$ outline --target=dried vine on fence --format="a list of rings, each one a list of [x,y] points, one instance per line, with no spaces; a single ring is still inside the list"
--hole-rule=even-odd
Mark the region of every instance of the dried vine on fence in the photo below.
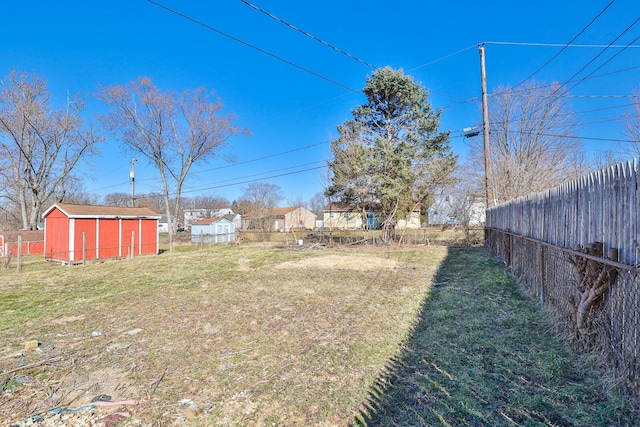
[[[608,290],[617,277],[617,269],[614,267],[590,258],[583,257],[576,255],[571,255],[569,261],[577,270],[579,277],[579,283],[577,287],[579,294],[578,298],[574,295],[570,297],[570,309],[576,320],[576,330],[578,339],[585,337],[588,332],[588,322],[590,314],[596,309],[600,307],[604,293]],[[602,258],[604,255],[604,246],[602,242],[595,242],[585,246],[580,245],[578,250],[586,254]],[[612,247],[609,251],[609,260],[617,261],[618,257],[618,250]]]

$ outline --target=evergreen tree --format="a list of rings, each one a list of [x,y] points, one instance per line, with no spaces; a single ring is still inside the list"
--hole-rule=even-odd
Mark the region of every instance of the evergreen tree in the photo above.
[[[410,213],[419,202],[428,196],[419,190],[430,186],[424,186],[424,177],[419,172],[436,158],[441,160],[444,168],[452,170],[458,158],[451,153],[447,132],[439,132],[441,112],[433,110],[428,99],[428,90],[401,71],[386,67],[375,71],[367,79],[363,91],[368,101],[352,111],[353,118],[338,127],[339,137],[332,142],[333,160],[329,162],[332,178],[327,194],[331,199],[358,208],[365,216],[368,206],[375,206],[379,214],[383,230],[383,240],[390,241],[396,222]]]

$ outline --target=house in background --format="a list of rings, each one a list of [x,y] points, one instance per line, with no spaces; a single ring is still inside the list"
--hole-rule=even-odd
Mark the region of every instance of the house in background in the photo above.
[[[224,218],[207,218],[201,219],[191,224],[191,239],[192,243],[214,243],[231,242],[235,241],[235,225],[232,220],[222,217]]]
[[[43,213],[45,224],[45,258],[49,260],[71,263],[100,259],[129,257],[159,253],[159,231],[158,222],[161,216],[148,208],[138,208],[83,205],[56,203]]]
[[[338,204],[328,204],[323,212],[323,222],[324,228],[343,229],[363,229],[363,219],[362,212],[352,207]],[[374,213],[367,211],[367,228],[372,229],[379,228]]]
[[[40,255],[44,254],[44,231],[40,230],[21,230],[23,231],[4,232],[0,232],[0,257],[13,257],[18,255],[18,239],[20,236],[21,242],[21,255],[25,256],[32,255]]]
[[[427,210],[429,226],[441,226],[447,224],[456,225],[454,224],[467,225],[479,225],[485,223],[485,203],[478,197],[463,194],[449,193],[444,193],[435,196],[435,201]]]
[[[354,208],[336,204],[328,204],[323,213],[324,221],[324,228],[345,229],[363,229],[363,216],[361,211]],[[416,210],[403,219],[399,219],[396,225],[396,229],[420,229],[420,211]],[[380,220],[373,208],[368,208],[366,214],[366,227],[369,229],[377,229],[381,227]]]
[[[245,215],[242,219],[242,228],[249,230],[251,229],[269,231],[282,231],[287,232],[298,229],[314,229],[317,215],[302,206],[297,207],[289,207],[265,209]]]
[[[421,229],[421,213],[419,209],[410,213],[406,218],[397,220],[396,229]]]
[[[159,233],[168,233],[169,231],[169,226],[167,218],[168,218],[167,215],[161,215],[161,216],[158,222],[158,229]]]
[[[161,233],[168,233],[169,231],[169,223],[167,219],[169,217],[165,214],[162,214],[158,222],[158,231]],[[180,223],[176,222],[175,224],[176,228],[176,231],[184,231],[184,228]]]
[[[184,215],[184,226],[187,228],[191,227],[193,223],[206,218],[223,218],[230,219],[234,224],[236,229],[240,229],[242,225],[240,214],[236,214],[231,208],[221,208],[217,209],[186,209],[183,211]]]

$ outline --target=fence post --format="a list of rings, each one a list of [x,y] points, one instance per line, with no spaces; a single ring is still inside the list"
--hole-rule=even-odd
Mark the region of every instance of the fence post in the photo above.
[[[131,241],[130,258],[133,259],[134,257],[134,253],[135,235],[135,231],[132,231],[131,234]]]
[[[540,245],[540,299],[541,307],[544,308],[545,304],[545,264],[544,245]]]
[[[82,235],[82,262],[84,266],[86,263],[86,232],[83,232]]]
[[[22,236],[19,235],[18,237],[17,252],[17,272],[21,272],[21,265],[22,245]]]

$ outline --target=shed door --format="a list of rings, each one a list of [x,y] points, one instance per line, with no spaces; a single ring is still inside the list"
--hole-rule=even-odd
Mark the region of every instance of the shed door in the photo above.
[[[98,258],[97,257],[96,226],[96,219],[75,219],[74,232],[74,253],[73,260],[89,260]]]
[[[121,246],[120,248],[121,252],[120,256],[124,257],[128,257],[134,255],[138,253],[139,245],[138,234],[139,220],[135,219],[121,219]]]
[[[216,242],[228,242],[229,240],[229,236],[230,228],[229,224],[222,223],[217,225],[217,231]]]
[[[115,219],[99,219],[99,245],[100,243],[99,254],[99,258],[113,258],[119,256],[119,220]]]

